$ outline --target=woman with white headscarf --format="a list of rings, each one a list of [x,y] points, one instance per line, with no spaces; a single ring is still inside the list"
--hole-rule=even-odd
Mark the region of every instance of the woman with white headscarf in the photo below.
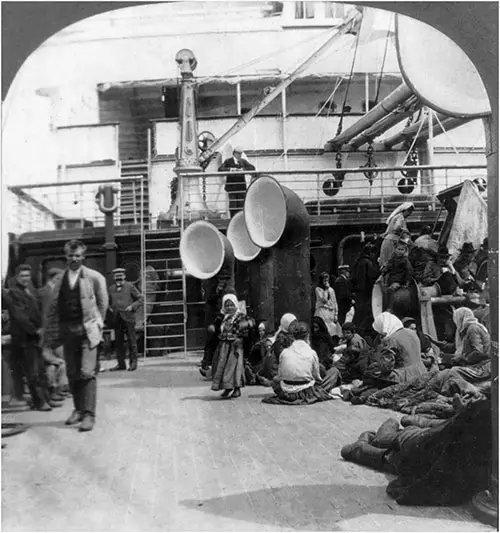
[[[240,311],[240,305],[237,298],[234,294],[225,294],[222,300],[222,309],[221,311],[224,316],[220,328],[220,340],[215,353],[213,364],[214,369],[211,389],[214,391],[224,390],[221,398],[237,398],[241,396],[241,387],[245,386],[244,379],[244,349],[243,340],[249,329],[254,325],[252,320]]]
[[[378,355],[368,368],[367,373],[372,377],[391,384],[406,382],[416,377],[424,375],[427,371],[421,359],[421,346],[419,338],[414,331],[404,328],[403,324],[399,318],[388,312],[383,312],[374,319],[373,328],[382,339]]]
[[[279,362],[279,358],[282,351],[293,343],[293,338],[291,331],[298,322],[296,316],[291,313],[286,313],[281,318],[279,327],[274,336],[271,336],[268,341],[270,348],[267,353],[261,369],[259,372],[257,380],[260,385],[265,386],[271,386],[273,379],[278,375]]]
[[[483,362],[489,360],[490,354],[490,336],[487,330],[478,320],[471,309],[464,307],[456,309],[453,313],[453,320],[456,326],[454,354],[449,358],[452,366],[466,366],[475,365]]]
[[[405,202],[397,207],[389,216],[386,222],[387,226],[380,252],[379,263],[382,269],[393,255],[394,251],[397,246],[399,241],[404,240],[408,242],[410,239],[410,233],[407,227],[406,220],[413,212],[415,208],[413,202]]]

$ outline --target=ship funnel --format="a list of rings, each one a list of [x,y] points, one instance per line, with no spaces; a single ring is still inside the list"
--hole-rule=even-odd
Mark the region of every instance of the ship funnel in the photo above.
[[[235,257],[238,261],[246,262],[251,261],[257,257],[261,250],[261,247],[254,244],[250,237],[245,223],[245,219],[243,211],[240,211],[232,218],[228,226],[227,233],[227,237],[233,248]]]

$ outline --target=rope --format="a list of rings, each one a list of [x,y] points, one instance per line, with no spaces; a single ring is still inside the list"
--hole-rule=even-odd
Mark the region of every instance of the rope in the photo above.
[[[389,36],[392,26],[393,16],[392,16],[388,27],[386,39],[384,52],[383,59],[379,76],[379,78],[376,95],[375,98],[375,103],[378,103],[383,73],[386,61],[387,53],[388,52]]]
[[[460,155],[458,151],[454,145],[447,132],[443,126],[437,115],[435,114],[433,110],[430,110],[430,114],[431,112],[434,119],[435,118],[439,125],[445,135],[446,138],[452,147],[455,152],[456,155]]]
[[[349,90],[353,75],[357,53],[359,45],[360,31],[358,30],[356,37],[354,54],[350,72],[343,103],[342,108],[341,115],[337,132],[337,136],[342,133],[343,123],[345,112],[345,107],[347,100]]]
[[[423,126],[425,121],[422,120],[415,136],[405,157],[405,161],[408,159],[418,138],[418,136]]]
[[[297,42],[291,46],[284,46],[273,52],[256,58],[225,71],[222,71],[212,76],[204,78],[200,78],[198,81],[198,85],[204,84],[223,76],[227,76],[232,73],[236,72],[241,69],[246,68],[270,58],[278,55],[284,52],[288,52],[301,45],[308,42],[319,40],[319,38],[332,32],[331,28],[322,32],[312,39],[309,37]]]
[[[331,102],[337,90],[340,86],[342,82],[342,78],[340,77],[339,77],[333,90],[330,94],[329,96],[317,113],[314,118],[317,118],[325,107]],[[330,108],[329,106],[328,113],[328,117],[330,113]]]

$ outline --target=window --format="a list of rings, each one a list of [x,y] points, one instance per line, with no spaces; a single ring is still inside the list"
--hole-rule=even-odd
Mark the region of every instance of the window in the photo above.
[[[324,6],[324,14],[325,18],[332,19],[342,19],[345,15],[345,4],[340,4],[333,2],[323,2]]]
[[[296,1],[295,4],[295,19],[314,19],[314,3],[305,1]]]

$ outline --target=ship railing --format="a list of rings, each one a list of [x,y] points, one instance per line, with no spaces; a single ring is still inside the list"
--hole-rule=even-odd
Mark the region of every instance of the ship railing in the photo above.
[[[135,191],[151,187],[146,178],[129,177],[17,185],[9,187],[12,201],[7,202],[9,231],[15,234],[73,228],[87,228],[104,226],[105,218],[95,199],[100,185],[114,185],[118,190],[116,197],[117,209],[112,218],[116,226],[138,225],[146,230],[179,225],[181,218],[188,221],[199,218],[199,203],[191,203],[192,187],[197,188],[195,197],[202,199],[207,208],[204,218],[225,220],[229,219],[229,200],[225,187],[227,172],[207,173],[179,174],[185,184],[190,177],[190,190],[186,186],[183,191],[184,203],[182,211],[169,220],[164,221],[164,214],[169,211],[171,201],[170,194],[160,197],[150,190],[150,206],[144,206],[134,195]],[[412,201],[419,211],[433,211],[440,208],[435,195],[447,188],[467,180],[476,180],[480,188],[484,188],[486,176],[486,165],[449,165],[445,166],[405,166],[362,168],[294,170],[285,170],[245,172],[247,186],[261,175],[269,175],[298,194],[312,216],[349,215],[377,213],[382,215],[389,212],[403,201]]]
[[[283,185],[295,191],[304,202],[310,214],[319,216],[328,215],[366,213],[389,213],[403,201],[410,201],[414,203],[417,210],[432,211],[440,208],[435,196],[441,191],[466,180],[477,181],[479,189],[485,189],[486,179],[486,165],[475,165],[407,166],[317,169],[305,170],[245,171],[247,188],[252,181],[264,175],[271,176]],[[205,203],[210,217],[225,219],[229,217],[229,201],[225,185],[228,172],[194,173],[190,172],[180,176],[189,179],[198,177],[199,194]],[[190,207],[190,195],[197,196],[185,190],[184,217],[188,219],[198,216]]]
[[[21,184],[8,187],[11,197],[7,207],[10,211],[7,219],[9,223],[8,231],[17,234],[68,229],[101,227],[105,225],[105,214],[100,210],[97,195],[100,186],[107,185],[114,187],[116,191],[115,195],[116,209],[112,214],[115,225],[150,223],[141,208],[141,202],[134,197],[136,185],[138,190],[147,185],[147,178],[137,177],[123,177],[116,179],[101,179],[29,184]]]

